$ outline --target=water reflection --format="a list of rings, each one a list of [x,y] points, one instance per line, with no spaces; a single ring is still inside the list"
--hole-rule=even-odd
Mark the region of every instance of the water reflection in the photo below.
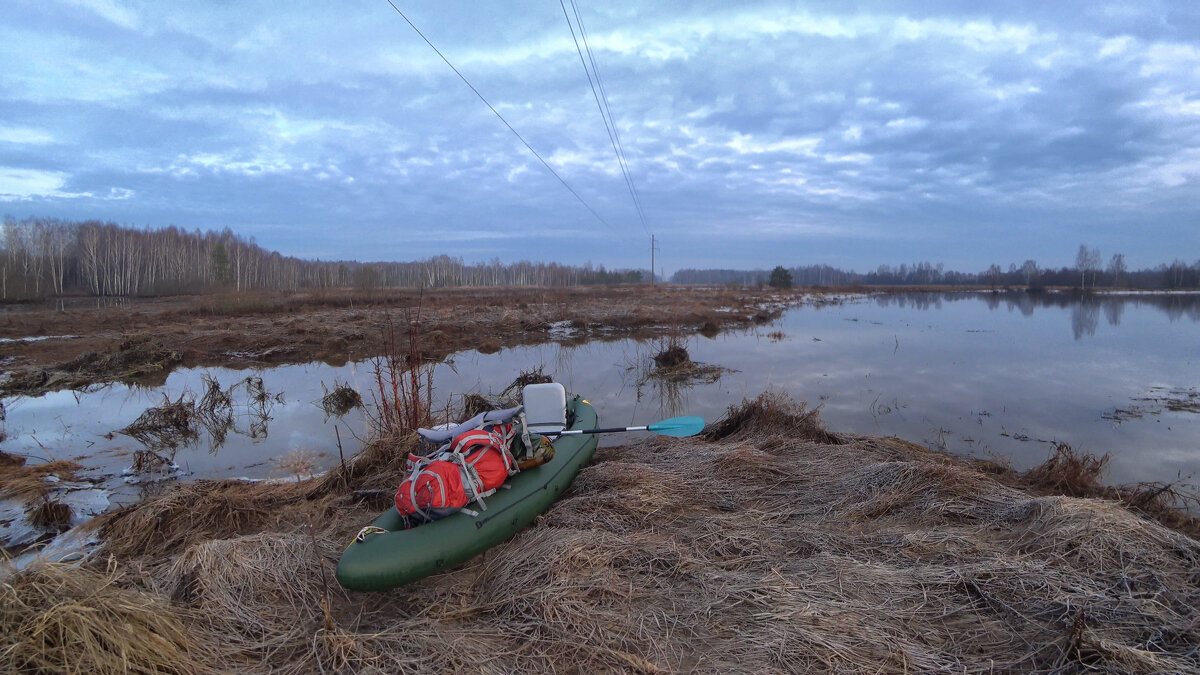
[[[1096,330],[1099,320],[1099,304],[1084,298],[1071,308],[1071,321],[1074,339],[1079,341],[1082,337],[1095,335]]]
[[[1119,326],[1126,307],[1160,310],[1173,323],[1185,318],[1200,323],[1200,293],[1146,294],[1081,294],[1042,292],[1007,291],[985,293],[971,292],[912,293],[882,294],[874,296],[874,303],[881,308],[896,307],[925,311],[942,309],[946,303],[982,301],[988,309],[994,311],[1003,307],[1012,312],[1017,312],[1025,317],[1032,317],[1036,309],[1069,310],[1072,333],[1076,340],[1095,336],[1101,312],[1109,326]]]

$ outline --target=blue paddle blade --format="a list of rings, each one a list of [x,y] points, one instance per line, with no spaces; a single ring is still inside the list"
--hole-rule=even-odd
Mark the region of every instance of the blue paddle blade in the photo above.
[[[687,437],[695,435],[701,432],[705,425],[705,420],[697,416],[684,416],[671,418],[647,425],[647,430],[661,435],[673,437]]]

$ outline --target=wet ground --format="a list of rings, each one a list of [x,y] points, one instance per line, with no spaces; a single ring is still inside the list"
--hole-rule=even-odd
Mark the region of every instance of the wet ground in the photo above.
[[[1031,298],[1025,294],[900,294],[803,296],[768,293],[740,295],[746,305],[731,304],[728,290],[669,292],[650,306],[687,312],[693,322],[605,324],[594,318],[558,318],[525,335],[534,344],[482,345],[449,354],[434,369],[435,410],[452,417],[466,394],[495,395],[525,371],[538,370],[593,400],[607,425],[637,425],[680,414],[697,414],[714,421],[730,405],[770,389],[814,404],[833,430],[876,435],[894,435],[958,454],[1006,461],[1024,470],[1045,460],[1059,442],[1112,459],[1104,479],[1110,482],[1193,480],[1200,468],[1200,418],[1195,413],[1200,318],[1195,297]],[[178,366],[165,372],[159,384],[104,382],[49,393],[6,396],[3,450],[35,461],[75,460],[81,467],[54,489],[56,501],[76,500],[72,518],[141,499],[175,482],[224,477],[285,480],[318,474],[357,452],[372,432],[368,413],[378,392],[371,359],[287,364],[253,363],[240,356],[226,356],[227,366]],[[184,404],[198,416],[179,437],[138,434],[137,423],[149,411]],[[356,393],[366,404],[331,415],[322,400],[338,386]],[[675,344],[687,348],[687,368],[655,363]],[[0,515],[11,541],[37,535],[14,518]],[[678,326],[699,330],[705,316],[725,329],[687,336]],[[477,341],[503,340],[483,329],[469,333]],[[684,305],[712,300],[723,304],[699,310]],[[215,391],[225,397],[219,406],[203,404]],[[51,340],[3,345],[36,349]],[[628,440],[614,435],[603,440],[610,445]],[[800,305],[778,314],[788,301]],[[610,318],[627,310],[608,308]]]
[[[468,348],[492,353],[506,347],[543,342],[565,333],[577,340],[699,332],[714,334],[723,329],[760,324],[777,317],[783,307],[806,298],[814,302],[819,294],[764,290],[636,285],[619,287],[474,289],[304,292],[295,294],[257,293],[104,301],[82,298],[41,306],[5,306],[0,312],[0,362],[9,374],[1,386],[4,395],[38,393],[114,380],[161,384],[172,368],[202,366],[246,367],[267,364],[321,362],[339,364],[376,355],[405,342],[409,330],[419,333],[421,354],[434,360]]]

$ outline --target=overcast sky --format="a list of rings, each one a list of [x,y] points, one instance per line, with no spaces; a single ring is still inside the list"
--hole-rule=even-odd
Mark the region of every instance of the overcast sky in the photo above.
[[[1042,266],[1072,265],[1080,243],[1123,254],[1132,268],[1200,258],[1200,3],[1195,0],[746,3],[577,1],[647,221],[638,217],[558,1],[393,1],[584,200],[587,208],[547,170],[384,0],[337,2],[160,2],[5,0],[0,33],[0,214],[107,220],[138,226],[227,227],[283,254],[322,259],[411,260],[447,252],[473,261],[525,259],[649,267],[649,232],[659,238],[659,267],[765,267],[821,263],[867,271],[879,265],[926,260],[969,272],[1033,258]]]

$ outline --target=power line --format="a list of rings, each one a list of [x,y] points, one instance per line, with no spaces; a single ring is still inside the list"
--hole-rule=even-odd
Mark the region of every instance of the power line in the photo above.
[[[649,233],[640,197],[634,182],[620,134],[609,104],[606,89],[588,40],[586,28],[575,0],[570,0],[574,11],[586,51],[599,87],[602,100],[609,119],[612,123],[612,129],[616,142],[619,160],[622,164],[627,183],[629,187],[644,230]]]
[[[565,188],[601,222],[612,229],[612,226],[576,192],[528,142],[492,105],[449,60],[413,23],[396,5],[392,0],[387,0],[388,3],[429,46],[500,120],[551,173],[562,183]]]
[[[579,36],[576,37],[575,29],[565,5],[564,0],[560,0],[560,6],[563,10],[583,67],[610,140],[620,168],[643,229],[650,234],[640,199],[630,171],[615,119],[612,115],[607,96],[594,56],[588,42],[582,18],[575,0],[571,0],[572,10],[579,28]],[[587,50],[587,60],[583,54],[583,50]],[[580,38],[583,42],[583,48],[580,47]],[[591,65],[590,72],[588,66],[589,60]]]

